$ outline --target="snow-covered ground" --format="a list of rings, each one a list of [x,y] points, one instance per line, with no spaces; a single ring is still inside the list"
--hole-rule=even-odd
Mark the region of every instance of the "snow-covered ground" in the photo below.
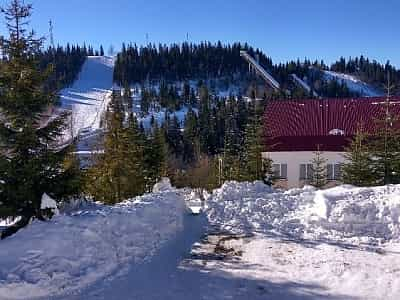
[[[212,263],[208,266],[213,270],[223,270],[232,276],[266,282],[264,290],[277,299],[400,299],[400,186],[393,186],[370,188],[356,188],[349,186],[342,186],[322,191],[317,191],[310,187],[285,191],[274,191],[260,183],[239,183],[230,182],[214,192],[207,201],[209,221],[216,227],[236,234],[240,236],[222,243],[222,247],[237,255],[238,263]],[[276,289],[275,286],[289,287],[287,289]]]
[[[49,299],[87,299],[91,300],[129,299],[174,300],[195,299],[310,299],[400,299],[400,185],[369,188],[345,186],[319,191],[311,187],[286,191],[274,190],[259,182],[249,183],[228,182],[211,194],[204,193],[205,203],[204,212],[197,215],[190,214],[184,203],[201,207],[200,194],[189,189],[176,190],[165,181],[155,187],[153,193],[127,201],[114,207],[94,204],[58,216],[49,223],[35,222],[8,239],[0,241],[0,299]]]
[[[355,76],[350,75],[331,71],[323,71],[326,79],[330,80],[334,79],[339,81],[345,83],[349,89],[353,92],[359,93],[361,96],[372,97],[382,96],[383,94],[382,92],[355,77]]]
[[[173,239],[183,228],[183,217],[185,210],[184,200],[176,191],[164,184],[164,188],[157,188],[154,193],[126,201],[113,207],[97,204],[92,204],[67,214],[62,214],[54,218],[49,222],[35,222],[15,235],[0,242],[0,299],[31,299],[38,298],[47,299],[61,294],[65,297],[90,285],[123,273],[132,262],[139,264],[149,260],[164,244]]]
[[[71,138],[71,131],[75,137],[84,130],[88,133],[100,128],[101,118],[108,105],[113,85],[113,80],[114,58],[104,56],[92,57],[88,56],[78,77],[71,88],[67,88],[61,91],[61,106],[72,111],[71,124],[73,129],[66,132],[66,139]]]

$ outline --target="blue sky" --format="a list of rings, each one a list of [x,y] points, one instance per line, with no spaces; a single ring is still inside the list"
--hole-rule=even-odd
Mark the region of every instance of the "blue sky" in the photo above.
[[[190,41],[195,42],[204,40],[230,42],[237,41],[246,42],[263,50],[276,62],[307,57],[313,59],[318,58],[330,62],[342,55],[346,57],[362,54],[382,62],[389,60],[400,68],[400,0],[394,0],[268,0],[203,0],[199,1],[177,0],[31,0],[34,6],[32,25],[39,34],[47,34],[49,18],[53,20],[55,41],[63,45],[67,42],[91,44],[95,46],[103,43],[105,50],[112,44],[119,49],[122,42],[134,42],[138,44],[146,44],[146,33],[150,42],[162,43],[181,42],[185,40],[188,32]],[[4,23],[0,29],[4,33]]]

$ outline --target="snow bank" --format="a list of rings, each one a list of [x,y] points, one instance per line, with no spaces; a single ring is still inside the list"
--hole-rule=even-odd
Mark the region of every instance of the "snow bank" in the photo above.
[[[173,188],[165,186],[156,193],[145,195],[122,203],[113,207],[93,203],[78,211],[73,212],[67,215],[60,215],[54,218],[49,222],[36,222],[11,237],[0,242],[0,299],[26,299],[27,295],[31,298],[39,297],[48,298],[60,294],[64,295],[83,288],[103,278],[112,276],[124,271],[123,267],[127,262],[140,263],[151,258],[160,247],[183,229],[183,217],[185,210],[184,199]]]
[[[271,232],[298,238],[340,240],[345,240],[350,243],[381,243],[400,240],[400,185],[369,188],[357,188],[349,186],[342,186],[321,191],[308,186],[301,189],[294,189],[287,191],[273,190],[259,182],[251,183],[245,183],[227,182],[221,188],[214,191],[207,201],[207,214],[211,223],[229,231],[240,233],[260,232],[264,233]]]

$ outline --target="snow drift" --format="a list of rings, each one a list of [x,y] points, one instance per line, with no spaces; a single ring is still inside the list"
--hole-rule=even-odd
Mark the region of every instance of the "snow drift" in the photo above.
[[[79,210],[53,218],[51,222],[35,222],[15,235],[0,242],[0,299],[26,299],[27,295],[31,298],[39,297],[46,298],[61,294],[67,294],[84,288],[105,277],[109,278],[124,271],[124,265],[141,263],[151,258],[164,243],[174,238],[176,234],[183,229],[183,220],[185,205],[183,198],[170,186],[168,182],[164,182],[157,192],[133,199],[112,207],[99,204],[90,204]]]
[[[260,182],[250,183],[227,182],[221,188],[214,191],[207,201],[207,212],[210,222],[226,230],[238,233],[249,233],[253,232],[268,233],[274,233],[302,239],[324,239],[332,241],[339,240],[358,244],[362,243],[377,244],[400,240],[400,185],[369,188],[357,188],[350,186],[342,186],[320,191],[308,186],[301,189],[294,189],[287,191],[273,190]]]

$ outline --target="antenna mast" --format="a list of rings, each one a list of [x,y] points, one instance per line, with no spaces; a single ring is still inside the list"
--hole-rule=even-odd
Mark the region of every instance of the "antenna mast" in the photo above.
[[[50,40],[50,44],[53,49],[55,49],[54,41],[53,28],[53,24],[51,19],[50,18],[49,25],[49,30]]]

